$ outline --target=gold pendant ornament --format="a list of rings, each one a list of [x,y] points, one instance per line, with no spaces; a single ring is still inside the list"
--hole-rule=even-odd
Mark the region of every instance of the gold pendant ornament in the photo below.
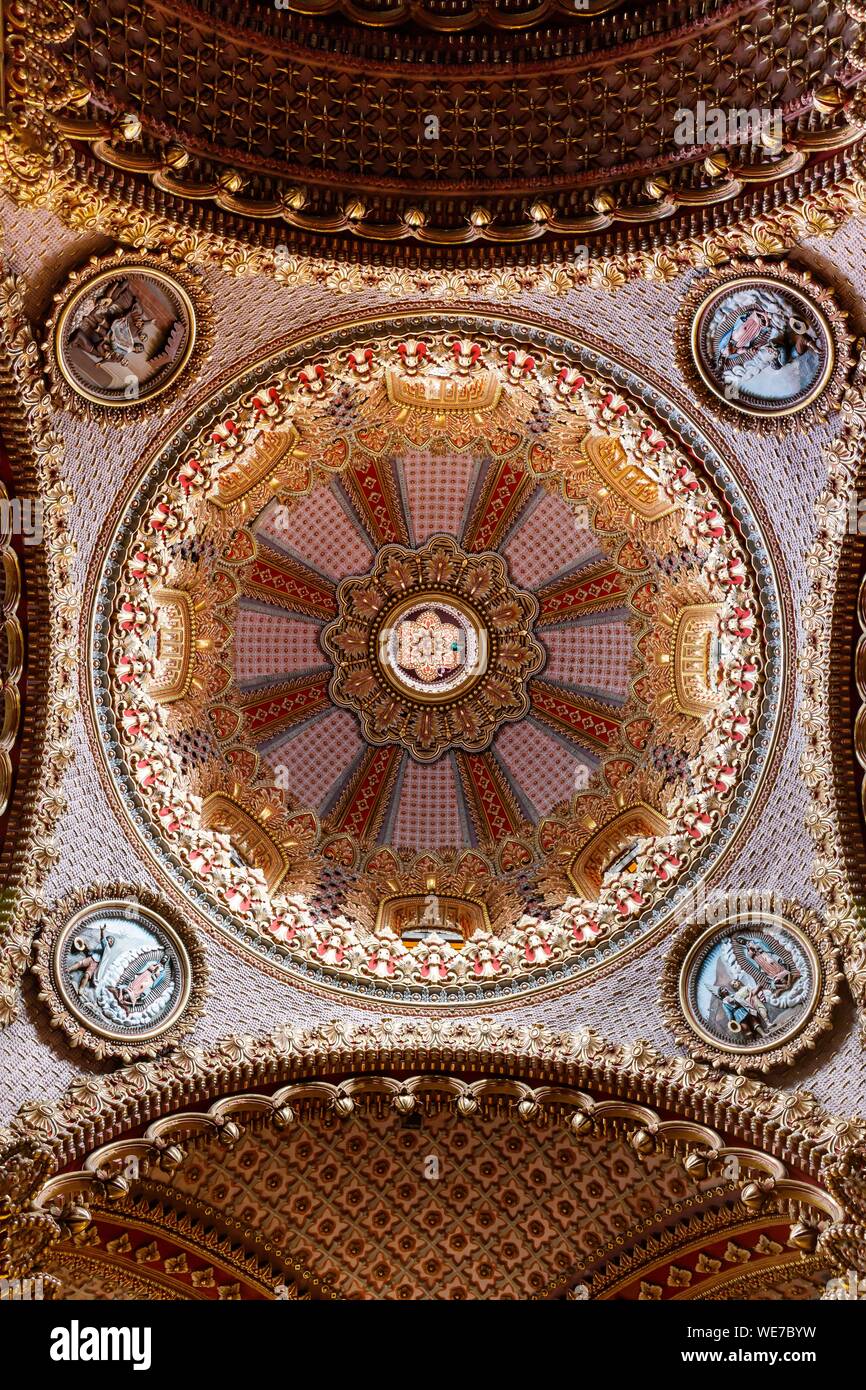
[[[491,552],[467,553],[449,536],[434,536],[419,550],[390,545],[379,552],[371,575],[344,580],[337,590],[338,618],[323,631],[322,642],[336,666],[329,690],[334,701],[358,712],[366,739],[373,744],[402,743],[418,761],[432,761],[452,746],[475,752],[487,747],[501,723],[522,718],[530,707],[526,681],[544,665],[544,650],[531,633],[539,607],[537,599],[511,585],[503,559]]]

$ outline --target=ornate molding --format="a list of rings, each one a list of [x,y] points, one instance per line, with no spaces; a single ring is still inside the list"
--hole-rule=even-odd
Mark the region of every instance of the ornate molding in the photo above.
[[[213,317],[199,282],[200,274],[173,264],[168,274],[165,262],[157,257],[118,251],[92,257],[65,278],[54,295],[52,312],[47,320],[42,348],[58,403],[76,415],[120,423],[152,410],[156,414],[186,391],[188,384],[207,359],[213,339]],[[128,370],[122,397],[117,386],[112,394],[85,387],[73,376],[66,358],[68,345],[64,346],[64,325],[70,312],[86,306],[89,288],[109,285],[119,277],[137,272],[155,284],[168,294],[186,334],[186,342],[172,371],[156,389],[141,388],[136,372]],[[112,362],[119,367],[122,358],[115,357]]]
[[[758,1218],[743,1200],[736,1181],[721,1182],[714,1186],[712,1177],[701,1182],[705,1201],[718,1203],[707,1210],[680,1215],[661,1230],[657,1214],[632,1233],[632,1243],[625,1250],[612,1239],[594,1267],[585,1269],[579,1278],[587,1286],[591,1298],[620,1299],[640,1280],[639,1300],[659,1300],[672,1297],[701,1299],[729,1279],[739,1287],[740,1279],[766,1277],[768,1271],[792,1264],[798,1269],[820,1267],[823,1261],[801,1249],[791,1249],[790,1231],[770,1211]],[[724,1243],[728,1246],[715,1257],[708,1252]],[[700,1252],[694,1265],[687,1261],[687,1256]],[[746,1243],[743,1236],[757,1237]],[[568,1281],[574,1286],[574,1275]]]
[[[182,1043],[167,1057],[134,1064],[105,1077],[79,1077],[60,1100],[26,1102],[0,1138],[10,1148],[29,1138],[48,1148],[60,1164],[83,1158],[90,1146],[106,1143],[185,1104],[200,1104],[245,1087],[270,1087],[315,1074],[323,1078],[390,1068],[436,1071],[454,1065],[494,1076],[506,1074],[615,1095],[694,1117],[818,1177],[847,1165],[853,1177],[863,1162],[866,1119],[828,1115],[808,1091],[782,1092],[751,1078],[727,1074],[688,1057],[666,1058],[644,1040],[617,1046],[590,1029],[555,1033],[539,1025],[499,1025],[488,1019],[428,1021],[402,1016],[357,1025],[338,1019],[307,1030],[284,1024],[268,1035],[230,1037],[209,1048]]]
[[[861,1012],[861,1029],[866,1027],[866,918],[855,886],[865,872],[861,798],[849,795],[855,786],[850,753],[858,750],[863,718],[852,724],[851,743],[838,735],[839,712],[850,709],[849,674],[839,656],[848,650],[854,660],[853,625],[855,621],[856,586],[863,549],[859,521],[859,498],[865,475],[863,458],[866,406],[863,375],[866,361],[861,351],[857,377],[842,399],[840,432],[824,450],[828,483],[816,502],[817,535],[806,565],[812,577],[811,589],[802,607],[804,638],[799,667],[804,692],[800,715],[807,742],[800,769],[810,793],[811,805],[807,820],[817,851],[812,878],[823,898],[829,934],[841,951],[847,980]],[[843,672],[839,689],[837,672]]]
[[[510,6],[501,0],[473,0],[459,12],[434,0],[400,0],[395,4],[382,3],[378,0],[296,0],[291,8],[298,13],[315,17],[338,13],[350,22],[378,29],[393,28],[409,21],[438,33],[460,33],[484,25],[509,33],[531,29],[547,21],[562,22],[563,17],[585,23],[623,7],[627,0],[587,0],[583,9],[575,10],[572,0],[526,0],[521,8]]]
[[[325,331],[287,347],[227,385],[212,403],[209,424],[199,419],[150,469],[151,498],[108,520],[94,562],[94,685],[97,694],[95,752],[110,743],[121,751],[124,783],[106,778],[110,793],[151,812],[138,844],[169,828],[174,881],[197,888],[194,906],[235,938],[237,917],[258,928],[269,962],[291,969],[300,960],[300,980],[349,981],[361,997],[392,983],[397,1005],[413,1002],[409,991],[436,987],[445,1008],[453,1004],[440,985],[472,988],[466,1004],[485,1006],[489,996],[514,997],[495,976],[539,979],[546,965],[589,956],[601,928],[612,938],[664,906],[669,881],[691,861],[708,858],[739,768],[754,785],[772,717],[755,722],[759,685],[770,694],[773,715],[780,690],[781,642],[767,643],[760,614],[778,611],[773,566],[754,567],[766,544],[728,466],[714,450],[698,445],[698,456],[708,464],[706,493],[682,443],[685,422],[676,410],[668,412],[663,437],[640,384],[590,349],[525,325],[513,336],[478,316],[455,319],[431,309],[423,319],[369,317],[341,334],[337,353]],[[311,461],[351,482],[354,473],[375,484],[359,517],[372,534],[394,536],[400,518],[389,504],[386,464],[395,449],[453,437],[459,449],[489,448],[502,458],[468,522],[474,544],[488,546],[502,515],[498,478],[506,499],[537,486],[559,487],[623,560],[622,598],[628,596],[640,624],[659,620],[669,661],[670,619],[683,602],[682,580],[647,579],[638,544],[672,550],[680,533],[701,572],[700,595],[726,606],[719,639],[726,703],[703,720],[670,713],[667,665],[663,689],[638,691],[628,713],[532,680],[532,716],[617,761],[614,781],[579,787],[528,847],[532,827],[497,783],[495,762],[456,754],[477,823],[503,874],[570,860],[597,827],[636,800],[655,801],[666,778],[655,768],[631,784],[653,719],[676,747],[701,756],[701,770],[678,801],[670,788],[663,797],[671,843],[642,846],[627,885],[612,876],[589,910],[572,902],[567,921],[524,923],[482,962],[469,952],[433,962],[390,941],[388,978],[380,973],[380,937],[332,916],[325,924],[302,902],[267,901],[262,885],[224,857],[225,846],[203,839],[194,797],[227,790],[222,757],[230,761],[236,799],[280,841],[298,806],[288,810],[258,745],[326,708],[328,671],[295,676],[242,696],[231,686],[227,654],[237,597],[252,565],[261,579],[271,563],[244,520],[276,496],[286,526],[312,482]],[[213,595],[209,646],[196,657],[202,703],[154,709],[138,682],[149,674],[153,587],[157,582]],[[397,422],[384,402],[383,375],[396,361],[409,376],[456,381],[493,370],[502,382],[500,405],[484,415],[413,410]],[[372,834],[398,770],[392,748],[378,748],[352,771],[359,785],[347,785],[327,817],[325,854],[353,870],[358,852],[343,832]],[[211,505],[224,474],[292,419],[299,440],[292,475],[261,483],[231,509]],[[637,462],[641,497],[649,480],[663,513],[635,523],[633,508],[571,444],[591,429],[596,440],[608,429],[620,452]],[[195,787],[186,786],[164,737],[171,724],[211,719],[219,748]],[[179,536],[217,535],[225,569],[214,579],[204,569],[172,577]],[[353,390],[358,414],[353,430],[334,436],[327,414],[329,403],[343,387]],[[271,573],[275,597],[302,589],[306,609],[313,579],[297,567]],[[542,399],[547,416],[561,422],[562,436],[526,432],[523,421]],[[574,896],[564,869],[543,888],[558,907]],[[368,635],[351,633],[359,663],[368,661]],[[96,568],[113,546],[116,555],[99,575]],[[394,564],[393,592],[405,581]],[[370,585],[352,578],[364,598]]]
[[[823,152],[824,163],[794,188],[789,163],[801,164],[802,152],[781,161],[780,208],[768,214],[759,210],[759,192],[752,193],[754,168],[713,174],[703,202],[685,187],[679,195],[664,176],[647,168],[645,203],[622,209],[606,190],[599,190],[591,216],[567,219],[562,238],[541,244],[533,239],[549,231],[559,215],[538,198],[511,264],[503,263],[503,245],[462,249],[458,266],[448,245],[442,262],[432,263],[423,247],[396,253],[386,266],[377,242],[364,239],[364,220],[355,204],[305,231],[305,194],[293,188],[257,222],[238,227],[245,205],[231,189],[243,179],[235,170],[222,170],[214,217],[203,215],[212,191],[204,185],[192,206],[195,224],[178,211],[175,166],[188,157],[182,147],[169,145],[151,178],[175,191],[164,197],[159,188],[148,190],[148,211],[127,202],[123,190],[133,174],[129,169],[101,181],[97,192],[75,168],[74,144],[94,137],[102,154],[115,148],[77,117],[58,131],[48,113],[84,102],[89,94],[56,51],[73,34],[73,8],[61,0],[37,7],[29,5],[9,14],[14,26],[7,38],[9,90],[14,94],[0,148],[4,188],[20,205],[48,207],[71,227],[96,231],[136,249],[169,256],[178,266],[215,265],[230,274],[270,273],[287,285],[316,284],[344,292],[370,287],[392,296],[437,292],[464,298],[481,292],[505,300],[533,288],[557,297],[583,284],[612,290],[637,277],[669,282],[694,265],[714,267],[738,256],[777,255],[806,237],[828,234],[866,203],[861,157],[826,154],[854,137],[859,127],[811,132],[805,115],[798,143]],[[747,202],[731,212],[736,224],[720,231],[708,230],[708,215],[741,191]],[[635,240],[650,214],[667,219],[666,246],[645,246]],[[460,241],[494,236],[496,223],[483,207],[473,212]],[[322,256],[308,238],[317,231],[336,233],[333,256]],[[414,237],[425,230],[423,214],[400,225],[398,235]],[[589,256],[575,256],[573,238],[591,233],[595,247]],[[838,94],[820,99],[837,115],[846,100]],[[670,219],[680,200],[692,212],[675,226]],[[153,155],[136,153],[133,164],[147,168]],[[617,219],[623,220],[627,247],[623,250]],[[39,62],[38,82],[28,65]]]
[[[420,761],[432,761],[450,746],[476,752],[487,747],[501,722],[521,719],[529,709],[528,679],[542,667],[546,654],[533,635],[533,623],[539,611],[536,598],[511,584],[503,558],[489,551],[467,553],[449,536],[435,536],[419,549],[391,545],[379,551],[370,575],[344,580],[337,589],[338,616],[322,633],[322,642],[335,664],[329,690],[334,701],[357,712],[368,744],[402,743]],[[453,655],[454,671],[440,666]]]
[[[505,1104],[518,1122],[568,1127],[575,1138],[594,1132],[625,1134],[639,1155],[660,1148],[683,1155],[692,1180],[702,1181],[730,1156],[745,1170],[739,1199],[752,1215],[778,1213],[801,1249],[820,1252],[836,1268],[835,1241],[851,1228],[861,1209],[866,1121],[827,1116],[807,1093],[784,1094],[757,1082],[718,1073],[690,1058],[663,1058],[647,1044],[610,1045],[590,1030],[554,1035],[537,1026],[499,1027],[486,1020],[468,1023],[384,1019],[375,1027],[334,1022],[309,1030],[283,1028],[261,1038],[228,1038],[213,1048],[180,1047],[169,1057],[125,1068],[106,1078],[79,1078],[60,1101],[27,1103],[1,1137],[5,1173],[19,1175],[9,1201],[31,1237],[25,1249],[7,1246],[6,1261],[22,1272],[33,1267],[60,1238],[86,1230],[91,1218],[88,1200],[124,1202],[130,1191],[123,1164],[136,1158],[142,1177],[154,1162],[170,1173],[184,1158],[184,1146],[207,1135],[231,1147],[247,1122],[290,1126],[306,1106],[330,1106],[339,1120],[368,1104],[391,1105],[404,1116],[431,1099],[466,1119]],[[83,1168],[56,1173],[56,1168],[86,1157]],[[787,1177],[786,1157],[803,1176]]]
[[[61,1274],[87,1260],[94,1271],[109,1272],[122,1286],[147,1277],[170,1298],[276,1298],[301,1301],[339,1296],[325,1284],[298,1263],[282,1259],[270,1243],[248,1242],[243,1221],[232,1212],[215,1213],[213,1207],[187,1196],[181,1197],[164,1184],[143,1179],[134,1183],[134,1188],[120,1199],[115,1183],[102,1197],[96,1184],[87,1195],[93,1222],[85,1231],[69,1236],[51,1251],[49,1264]]]
[[[24,636],[19,613],[22,595],[22,577],[21,564],[12,543],[14,510],[15,505],[21,506],[21,500],[11,498],[6,484],[0,479],[0,616],[0,632],[2,636],[2,660],[0,664],[0,819],[4,816],[9,806],[14,780],[13,754],[21,732],[22,714],[21,682],[24,672],[25,650]],[[29,501],[30,506],[38,506],[38,502]]]
[[[630,281],[643,279],[667,284],[692,268],[713,269],[734,259],[783,254],[807,238],[831,236],[850,216],[866,214],[866,183],[862,162],[858,158],[847,173],[821,188],[792,200],[776,212],[744,216],[733,226],[709,233],[693,234],[654,250],[605,248],[587,258],[577,257],[566,247],[532,248],[515,264],[503,264],[497,250],[466,255],[459,268],[429,264],[408,258],[401,264],[384,265],[377,251],[351,248],[344,254],[328,256],[305,251],[302,246],[268,245],[223,233],[188,227],[162,213],[130,208],[112,194],[94,192],[62,170],[24,183],[3,183],[19,205],[45,207],[73,229],[95,231],[137,249],[167,256],[177,265],[212,266],[229,275],[268,274],[287,287],[316,286],[346,294],[371,289],[395,299],[418,294],[450,295],[460,301],[479,294],[506,301],[533,290],[556,298],[582,286],[614,292]],[[7,149],[5,164],[18,157]]]
[[[23,547],[28,603],[28,706],[25,712],[26,745],[23,750],[19,791],[13,800],[3,853],[2,867],[7,886],[0,907],[0,1028],[15,1018],[15,986],[27,964],[36,914],[40,908],[39,885],[58,855],[52,830],[66,803],[61,788],[65,771],[74,755],[69,733],[76,706],[75,673],[78,659],[77,632],[78,601],[70,573],[75,551],[64,519],[73,500],[62,474],[63,443],[53,428],[53,406],[38,364],[38,350],[23,310],[23,285],[19,278],[4,270],[0,284],[0,353],[0,431],[10,447],[18,494],[28,493],[40,509],[42,545]]]

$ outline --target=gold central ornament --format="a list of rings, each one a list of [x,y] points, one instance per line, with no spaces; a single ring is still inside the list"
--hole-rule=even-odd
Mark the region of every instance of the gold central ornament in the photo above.
[[[490,647],[488,629],[480,612],[453,594],[436,592],[405,600],[392,609],[379,630],[377,660],[382,674],[400,692],[425,703],[452,700],[472,687],[486,672]]]
[[[465,663],[465,644],[461,630],[455,625],[443,621],[435,609],[425,608],[418,618],[404,618],[396,629],[399,667],[415,674],[422,682],[431,683]]]
[[[530,707],[525,682],[542,667],[545,652],[532,636],[531,625],[538,612],[535,598],[511,586],[503,559],[490,552],[467,554],[449,536],[435,536],[417,551],[395,544],[380,551],[371,575],[343,581],[338,591],[339,617],[326,628],[322,639],[336,666],[330,689],[335,702],[356,710],[369,743],[403,743],[419,761],[432,761],[451,746],[477,752],[487,746],[501,722],[521,718]]]

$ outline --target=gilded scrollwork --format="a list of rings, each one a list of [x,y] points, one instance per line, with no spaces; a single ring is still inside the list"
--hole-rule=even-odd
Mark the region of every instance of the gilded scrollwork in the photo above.
[[[5,863],[6,890],[0,908],[0,1027],[15,1017],[16,984],[28,961],[41,881],[58,856],[53,834],[56,820],[64,808],[63,776],[74,755],[68,732],[77,706],[75,675],[77,660],[76,624],[79,601],[70,576],[75,549],[66,524],[66,515],[73,500],[62,474],[62,441],[53,426],[51,401],[38,365],[38,352],[24,312],[21,281],[7,270],[0,281],[0,318],[2,343],[3,389],[0,393],[0,426],[20,479],[17,490],[31,494],[41,528],[42,544],[22,546],[30,610],[27,663],[30,701],[43,712],[40,719],[31,719],[18,774],[26,771],[31,794],[13,798]]]
[[[80,1079],[59,1102],[26,1104],[0,1138],[5,1173],[27,1170],[28,1180],[10,1196],[10,1204],[51,1222],[36,1248],[9,1247],[16,1268],[24,1270],[43,1260],[49,1247],[87,1231],[95,1210],[109,1202],[119,1210],[130,1195],[130,1158],[139,1178],[175,1173],[189,1147],[212,1141],[231,1149],[249,1124],[291,1127],[308,1108],[329,1107],[338,1122],[384,1105],[405,1116],[431,1102],[468,1121],[504,1104],[517,1124],[540,1124],[551,1135],[563,1125],[574,1140],[590,1134],[625,1135],[638,1156],[664,1150],[680,1154],[693,1182],[724,1172],[727,1155],[737,1157],[735,1186],[722,1185],[737,1219],[762,1217],[783,1225],[796,1249],[819,1254],[836,1269],[838,1248],[848,1255],[849,1232],[859,1212],[850,1191],[853,1175],[862,1169],[866,1127],[863,1122],[829,1116],[806,1093],[779,1093],[761,1083],[720,1073],[689,1058],[664,1058],[647,1044],[611,1045],[590,1030],[554,1035],[535,1025],[499,1027],[487,1019],[464,1023],[385,1019],[373,1026],[336,1021],[308,1030],[283,1028],[266,1037],[229,1037],[212,1049],[182,1045],[168,1057],[129,1066],[108,1078]],[[807,1180],[787,1178],[784,1158],[792,1159]],[[87,1157],[82,1169],[57,1168]],[[675,1117],[662,1120],[656,1105]]]

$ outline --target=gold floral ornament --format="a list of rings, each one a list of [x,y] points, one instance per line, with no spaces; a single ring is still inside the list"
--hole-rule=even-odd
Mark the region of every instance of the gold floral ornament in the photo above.
[[[431,761],[453,746],[476,752],[487,747],[501,722],[523,718],[530,705],[525,683],[544,663],[544,650],[531,634],[531,625],[539,610],[536,599],[511,585],[503,559],[490,552],[468,554],[448,536],[436,536],[417,552],[399,545],[382,549],[369,576],[344,580],[337,593],[339,616],[324,630],[322,640],[336,667],[329,690],[335,702],[357,711],[367,740],[373,744],[402,743],[419,761]]]
[[[762,1070],[789,1065],[803,1052],[814,1047],[817,1037],[830,1027],[840,976],[835,951],[817,915],[799,904],[778,898],[773,894],[757,894],[728,911],[722,899],[718,913],[707,912],[684,928],[667,958],[662,979],[662,1005],[667,1023],[683,1047],[718,1066],[739,1071]]]
[[[167,920],[160,899],[143,888],[112,884],[83,889],[58,904],[40,920],[34,970],[40,983],[40,999],[48,1004],[53,1025],[62,1029],[73,1044],[88,1048],[101,1058],[113,1056],[129,1062],[133,1057],[152,1056],[184,1036],[200,1013],[206,996],[205,957],[193,934]]]
[[[161,402],[174,396],[190,368],[199,365],[210,337],[209,324],[194,277],[173,268],[170,274],[156,258],[123,254],[95,258],[73,274],[55,299],[55,311],[49,323],[44,350],[61,397],[70,408],[130,414],[160,397]]]

